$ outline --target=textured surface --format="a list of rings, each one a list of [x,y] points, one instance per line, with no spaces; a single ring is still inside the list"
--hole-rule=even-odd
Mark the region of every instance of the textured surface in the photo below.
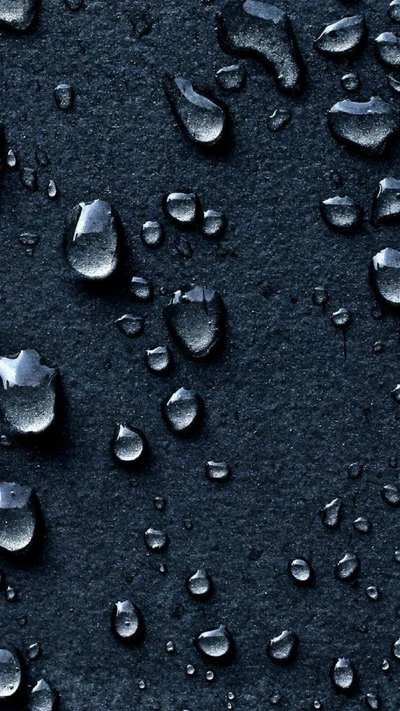
[[[349,8],[337,0],[283,0],[279,5],[289,13],[308,72],[307,91],[293,99],[278,94],[269,72],[249,60],[247,88],[227,97],[214,81],[215,70],[232,62],[217,46],[213,18],[223,3],[192,0],[149,3],[89,0],[74,14],[59,0],[43,0],[35,29],[27,35],[1,33],[1,114],[9,141],[24,166],[38,169],[39,191],[32,194],[21,185],[17,172],[5,171],[1,193],[1,353],[7,355],[32,347],[60,369],[65,405],[51,443],[22,443],[0,451],[1,478],[37,487],[47,532],[40,556],[30,564],[5,560],[2,568],[19,591],[19,602],[0,600],[1,636],[22,649],[39,639],[44,655],[30,665],[33,677],[45,676],[60,693],[62,710],[224,709],[228,690],[234,692],[236,710],[257,711],[278,691],[283,709],[309,709],[316,698],[328,709],[362,708],[366,692],[381,693],[385,710],[398,708],[398,661],[385,676],[380,667],[399,633],[398,570],[392,556],[399,543],[398,513],[381,501],[380,488],[399,479],[389,462],[399,454],[398,407],[389,395],[399,379],[399,317],[387,311],[379,321],[372,316],[377,304],[367,277],[370,258],[385,246],[398,247],[398,226],[372,227],[368,222],[351,238],[331,231],[321,220],[319,202],[339,191],[330,176],[340,170],[346,191],[369,211],[378,182],[389,174],[400,179],[399,152],[395,142],[387,158],[375,160],[350,154],[330,137],[325,112],[344,96],[339,77],[357,67],[363,80],[359,101],[376,94],[396,105],[383,70],[374,57],[373,38],[390,26],[384,0],[350,4],[366,14],[370,41],[359,59],[336,62],[317,55],[312,43],[325,25],[340,18]],[[61,248],[64,216],[76,203],[97,198],[114,203],[127,233],[122,274],[113,286],[100,288],[74,283]],[[203,281],[220,292],[228,309],[226,348],[209,363],[189,362],[171,340],[161,314],[171,292]],[[216,156],[205,154],[188,141],[175,123],[161,87],[164,70],[188,76],[231,106],[233,133],[228,151]],[[218,245],[196,234],[186,235],[195,250],[187,261],[174,251],[179,229],[162,218],[162,196],[174,190],[196,190],[205,208],[223,209],[229,219],[226,235]],[[196,389],[205,400],[206,420],[199,437],[182,441],[168,432],[160,411],[161,400],[182,385]],[[109,444],[116,421],[126,421],[146,432],[152,460],[141,474],[132,474],[114,464]],[[236,641],[236,659],[209,684],[203,676],[210,665],[200,658],[193,644],[194,635],[225,622]],[[146,640],[135,649],[124,648],[110,633],[112,604],[128,598],[140,607],[146,624]],[[358,670],[360,688],[351,699],[336,693],[328,676],[333,660],[339,656],[351,658]],[[266,643],[287,628],[299,635],[298,659],[286,668],[276,666],[266,657]],[[147,372],[143,360],[146,348],[169,344],[173,348],[175,368],[165,380]],[[185,589],[185,578],[202,566],[211,573],[216,591],[210,601],[191,600]],[[311,589],[298,588],[287,573],[288,561],[301,555],[311,560],[317,581]],[[138,237],[143,221],[161,218],[166,228],[166,241],[157,251],[146,248]],[[335,563],[347,552],[358,553],[362,568],[356,584],[338,582],[334,575]],[[125,312],[148,314],[144,334],[130,342],[113,324]],[[153,304],[134,305],[128,289],[133,273],[152,279],[156,294]],[[344,519],[338,532],[323,528],[318,511],[336,496],[344,501]],[[150,526],[169,532],[169,550],[160,556],[147,551],[142,534]],[[234,471],[230,482],[219,486],[204,477],[207,460],[228,461]],[[61,82],[72,83],[76,96],[73,110],[65,115],[55,107],[52,90]],[[342,306],[353,312],[344,359],[342,332],[331,325],[329,314]],[[293,120],[280,133],[269,133],[266,120],[276,108],[290,108]],[[18,241],[20,232],[36,232],[42,237],[32,259]],[[325,313],[312,303],[313,287],[323,284],[331,297]],[[351,521],[362,514],[373,520],[373,532],[365,537],[353,530]],[[362,458],[365,472],[356,482],[348,478],[347,465]],[[144,10],[152,31],[140,38],[134,28]],[[61,197],[52,203],[45,193],[50,178],[57,180]],[[369,601],[364,590],[371,584],[382,587],[382,601]],[[35,148],[47,150],[50,166],[35,167]],[[168,498],[165,513],[153,509],[156,494]],[[375,356],[372,344],[383,340],[386,350]],[[195,664],[198,676],[186,677],[186,664]],[[167,640],[174,640],[177,654],[164,651]],[[159,562],[168,564],[168,574],[159,574]]]

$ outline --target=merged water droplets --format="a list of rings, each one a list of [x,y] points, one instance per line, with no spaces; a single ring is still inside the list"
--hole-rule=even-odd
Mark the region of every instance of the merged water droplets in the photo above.
[[[398,68],[400,65],[400,38],[392,32],[384,32],[375,39],[375,48],[378,59],[384,64],[392,68]]]
[[[391,305],[396,306],[400,304],[400,252],[391,248],[386,248],[373,257],[371,265],[371,270],[373,282],[376,289],[380,296]]]
[[[399,120],[396,111],[387,103],[379,97],[373,97],[367,102],[357,102],[346,99],[335,104],[328,112],[328,122],[332,135],[340,142],[373,156],[382,154],[389,140],[397,131],[399,127]]]
[[[189,576],[186,581],[186,586],[188,591],[193,597],[203,599],[208,598],[212,593],[213,589],[213,585],[212,578],[206,570],[202,569],[198,569],[195,573]]]
[[[137,642],[142,639],[144,632],[144,624],[142,614],[138,607],[129,600],[116,603],[113,608],[111,622],[113,632],[118,638],[125,642]]]
[[[17,554],[25,553],[31,548],[37,531],[39,506],[35,492],[31,487],[9,482],[0,482],[0,549],[8,553]]]
[[[276,637],[271,639],[268,645],[267,650],[268,656],[274,661],[282,663],[287,663],[293,660],[297,651],[298,641],[296,634],[289,630],[284,630],[281,634]]]
[[[171,332],[185,352],[191,357],[197,359],[204,358],[213,352],[220,343],[224,334],[225,326],[225,309],[223,301],[218,292],[204,286],[196,286],[186,292],[179,290],[175,292],[171,301],[164,309],[164,315]]]
[[[360,205],[356,203],[354,199],[348,196],[342,197],[336,196],[331,198],[326,199],[321,202],[321,212],[324,219],[329,225],[335,229],[343,231],[351,231],[357,228],[363,220],[363,209]]]
[[[3,647],[0,650],[0,699],[8,699],[16,694],[20,688],[22,680],[22,671],[19,654],[15,649]]]
[[[287,14],[272,4],[263,0],[231,0],[218,15],[218,38],[223,49],[234,54],[253,55],[265,63],[272,70],[278,88],[284,91],[292,91],[300,89],[304,80],[302,63],[290,20]]]
[[[17,355],[8,357],[0,357],[0,376],[3,387],[0,391],[0,403],[5,418],[16,432],[22,434],[37,434],[46,430],[53,422],[55,417],[56,397],[56,389],[58,373],[57,369],[46,366],[38,352],[30,349],[20,351]]]
[[[201,420],[204,409],[204,404],[202,399],[196,391],[187,389],[182,387],[175,392],[163,402],[162,409],[163,415],[171,431],[176,434],[189,434],[197,427]]]
[[[356,681],[356,673],[354,665],[349,659],[343,658],[338,658],[331,671],[331,676],[333,684],[338,690],[346,692],[350,691],[354,688]]]
[[[1,0],[0,5],[0,23],[18,31],[24,31],[28,29],[33,22],[38,6],[38,0]]]
[[[377,192],[374,199],[374,218],[376,222],[387,222],[394,221],[400,218],[400,181],[392,177],[388,177],[380,181]]]
[[[359,47],[366,35],[366,26],[364,18],[361,14],[356,16],[346,17],[325,27],[325,28],[315,41],[314,46],[321,52],[328,55],[341,55],[353,52]]]
[[[31,711],[55,711],[58,700],[58,695],[54,689],[44,679],[40,679],[34,686],[29,697],[29,703]]]
[[[117,424],[112,441],[112,450],[114,455],[117,459],[121,463],[136,467],[142,465],[146,459],[148,451],[147,441],[143,432],[139,429],[126,424]]]
[[[89,280],[100,280],[109,277],[117,267],[119,239],[118,216],[112,205],[101,200],[96,200],[91,203],[80,203],[70,212],[66,220],[64,245],[67,260],[70,266],[81,278]]]
[[[234,645],[233,638],[226,626],[221,624],[216,628],[202,632],[195,639],[196,646],[204,656],[215,663],[224,663],[231,660],[234,650]]]
[[[192,82],[182,77],[173,77],[167,74],[164,80],[165,92],[177,117],[180,121],[190,139],[203,146],[211,146],[221,141],[226,131],[227,117],[226,109],[215,101],[198,92],[193,86]]]

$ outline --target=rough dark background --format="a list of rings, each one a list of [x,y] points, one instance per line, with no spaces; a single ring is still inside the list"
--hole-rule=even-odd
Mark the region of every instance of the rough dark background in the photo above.
[[[250,60],[247,88],[237,95],[223,95],[214,82],[214,71],[232,61],[217,46],[213,17],[223,3],[192,0],[145,3],[119,0],[85,1],[83,8],[72,14],[61,0],[43,0],[36,28],[25,36],[1,31],[1,118],[22,166],[35,167],[35,148],[46,149],[51,165],[39,169],[39,191],[32,194],[21,185],[17,172],[5,170],[1,192],[0,339],[2,355],[32,346],[60,369],[66,407],[51,443],[14,442],[12,449],[0,449],[1,478],[35,485],[43,508],[46,536],[40,561],[2,562],[9,581],[19,589],[19,602],[0,601],[1,637],[23,648],[38,639],[44,656],[29,665],[31,681],[43,675],[60,691],[62,709],[75,711],[132,708],[169,711],[227,708],[226,692],[235,692],[234,709],[246,711],[269,707],[271,694],[280,693],[282,709],[310,709],[317,698],[329,709],[362,708],[366,692],[381,693],[384,710],[398,709],[398,663],[392,659],[389,675],[380,668],[400,630],[399,573],[392,555],[399,544],[398,513],[381,502],[380,487],[397,481],[399,426],[390,392],[399,380],[399,316],[380,310],[368,280],[369,259],[379,248],[399,246],[398,227],[377,229],[368,224],[371,199],[379,180],[388,175],[400,178],[399,149],[395,142],[385,160],[358,158],[336,144],[328,134],[325,111],[344,96],[339,77],[356,66],[362,76],[361,100],[376,94],[396,105],[382,68],[374,58],[372,39],[390,26],[386,0],[342,4],[337,0],[279,0],[290,13],[308,73],[308,89],[295,100],[278,94],[269,73]],[[98,197],[111,200],[120,214],[126,230],[127,254],[118,285],[106,291],[76,285],[65,263],[62,245],[64,215],[73,204]],[[170,340],[161,313],[169,293],[194,281],[207,283],[222,292],[228,311],[228,339],[221,356],[203,364],[189,362]],[[165,69],[190,77],[230,105],[234,135],[229,153],[222,157],[206,156],[187,141],[174,120],[160,85]],[[185,261],[175,250],[176,228],[166,222],[166,243],[158,250],[147,250],[137,237],[143,220],[161,217],[162,195],[181,186],[197,191],[205,207],[225,210],[230,226],[219,245],[193,234],[194,257]],[[355,61],[327,61],[313,50],[312,41],[325,24],[352,10],[366,12],[369,44]],[[207,422],[198,437],[181,441],[168,432],[159,412],[162,398],[188,382],[204,396]],[[339,170],[344,182],[343,191],[362,202],[368,215],[363,228],[350,238],[329,230],[319,217],[319,200],[338,193],[331,176]],[[143,428],[151,445],[151,462],[142,474],[133,475],[113,464],[108,444],[116,421],[123,419]],[[195,633],[225,621],[237,641],[236,660],[209,684],[203,675],[210,666],[199,658],[192,641]],[[109,633],[112,603],[129,597],[141,607],[147,626],[146,642],[131,651]],[[289,626],[301,638],[298,659],[286,669],[274,666],[265,655],[266,641]],[[342,697],[332,687],[328,671],[336,656],[349,656],[357,666],[361,686],[354,696]],[[173,348],[176,366],[171,376],[162,379],[145,371],[144,349],[167,343]],[[195,602],[184,591],[185,576],[204,564],[214,578],[216,593],[209,602]],[[315,587],[299,590],[285,572],[293,555],[309,556],[317,573]],[[127,286],[133,273],[151,278],[158,295],[152,304],[141,308],[132,303]],[[334,579],[334,564],[346,552],[357,552],[363,564],[357,583],[348,585]],[[145,333],[132,342],[117,330],[113,321],[127,311],[147,314]],[[345,515],[340,531],[330,532],[322,527],[318,511],[335,496],[343,497]],[[142,537],[149,525],[164,528],[172,539],[166,555],[148,554]],[[209,459],[228,460],[234,470],[231,482],[220,487],[206,480],[203,465]],[[54,106],[53,89],[61,81],[71,82],[77,95],[73,111],[65,115]],[[354,312],[344,359],[342,333],[331,326],[330,313],[343,305]],[[267,131],[267,117],[280,106],[292,109],[292,122],[278,135]],[[28,257],[17,236],[29,230],[42,238],[33,258]],[[326,285],[331,300],[325,313],[311,303],[314,286]],[[373,532],[365,537],[352,530],[352,519],[363,514],[373,521]],[[366,471],[358,481],[349,480],[346,466],[362,459]],[[61,197],[52,203],[45,193],[48,179],[56,179]],[[370,602],[364,591],[371,583],[382,588],[382,601]],[[134,27],[143,14],[152,27],[146,36],[138,37]],[[164,514],[154,511],[153,496],[164,495],[168,501]],[[380,338],[387,349],[374,356],[372,345]],[[185,676],[186,663],[197,666],[196,678]],[[164,644],[172,639],[178,652],[168,656]],[[159,574],[159,562],[167,563],[168,574]]]

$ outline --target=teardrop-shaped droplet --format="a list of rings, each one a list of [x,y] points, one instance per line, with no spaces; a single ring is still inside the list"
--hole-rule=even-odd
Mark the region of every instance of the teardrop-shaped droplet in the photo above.
[[[346,553],[337,563],[335,568],[336,578],[342,581],[352,580],[358,573],[360,569],[361,563],[359,558],[354,554]]]
[[[216,628],[202,632],[195,639],[196,646],[204,656],[215,663],[224,663],[231,660],[234,650],[234,645],[233,638],[226,626],[221,624]]]
[[[226,109],[215,101],[208,98],[194,88],[192,82],[182,77],[166,75],[164,84],[166,94],[174,112],[181,123],[190,139],[203,146],[211,146],[221,141],[226,131],[227,117]]]
[[[109,277],[117,267],[119,239],[118,219],[115,209],[108,203],[101,200],[96,200],[91,203],[80,203],[68,214],[65,230],[65,251],[67,260],[70,266],[81,278],[89,280],[100,280]]]
[[[274,661],[282,663],[287,663],[293,660],[296,654],[298,643],[298,639],[296,634],[289,630],[284,630],[281,634],[276,637],[271,639],[267,647],[268,656]]]
[[[24,553],[28,551],[32,545],[37,531],[39,505],[38,500],[34,491],[31,487],[9,482],[0,482],[0,548],[9,553]]]
[[[3,386],[0,390],[0,403],[5,418],[16,432],[23,434],[36,434],[45,431],[53,422],[55,417],[56,395],[58,372],[57,368],[51,368],[44,364],[43,360],[38,352],[30,349],[20,351],[17,355],[9,357],[0,357],[0,376]]]
[[[400,181],[392,177],[388,177],[380,181],[377,192],[374,199],[374,219],[377,223],[382,222],[393,222],[400,219]]]
[[[71,85],[66,83],[58,84],[54,91],[54,97],[56,105],[58,108],[64,111],[68,111],[72,108],[74,97],[74,91]]]
[[[303,83],[304,75],[302,62],[293,31],[289,16],[282,10],[265,0],[230,0],[217,17],[219,42],[224,50],[230,53],[255,56],[268,66],[272,71],[278,88],[284,91],[292,91],[300,89]]]
[[[111,622],[113,632],[118,638],[125,642],[137,642],[142,639],[144,632],[144,624],[141,612],[138,607],[129,600],[124,600],[126,601],[116,603],[113,608]]]
[[[373,256],[371,267],[372,280],[377,291],[382,298],[393,306],[398,306],[400,303],[400,252],[391,248],[387,248]]]
[[[184,192],[174,192],[167,195],[163,203],[164,210],[168,217],[169,217],[181,227],[193,227],[198,221],[200,214],[200,203],[196,194]]]
[[[372,97],[369,101],[361,102],[346,100],[337,103],[328,111],[328,123],[332,134],[336,140],[373,156],[382,154],[390,138],[399,130],[399,119],[395,110],[379,97]]]
[[[363,209],[360,205],[356,203],[354,199],[348,196],[342,197],[337,196],[326,199],[321,202],[321,212],[324,219],[329,225],[335,229],[342,231],[351,231],[355,229],[361,224],[363,217]]]
[[[172,432],[179,434],[186,434],[192,431],[199,423],[202,417],[204,409],[204,404],[202,399],[196,391],[180,388],[164,401],[162,408],[163,415]]]
[[[207,598],[210,596],[213,590],[213,584],[212,579],[208,572],[204,569],[200,569],[186,579],[186,586],[188,591],[193,597],[202,599]]]
[[[328,55],[343,55],[353,52],[359,47],[366,35],[366,25],[363,15],[355,15],[357,16],[346,17],[325,27],[321,34],[315,41],[314,46],[321,52]]]
[[[331,671],[331,676],[333,684],[338,690],[347,692],[352,690],[356,682],[356,671],[354,665],[349,659],[343,658],[338,658]]]
[[[112,441],[112,450],[114,455],[119,462],[136,467],[142,465],[146,458],[148,450],[146,437],[143,432],[139,429],[126,424],[117,424]]]
[[[29,702],[30,711],[55,711],[58,699],[58,695],[44,679],[40,679],[35,685],[30,693]]]
[[[37,0],[2,0],[0,4],[0,23],[9,27],[14,30],[23,31],[27,30],[33,23],[38,6]]]
[[[22,671],[19,652],[12,648],[1,647],[0,650],[0,699],[8,699],[16,694],[21,687],[22,677]]]
[[[324,525],[328,528],[338,528],[341,522],[342,502],[339,498],[335,498],[329,503],[325,506],[322,512],[322,521]]]
[[[400,38],[392,32],[382,32],[375,40],[375,49],[378,59],[384,64],[392,68],[396,68],[400,67]]]
[[[190,357],[197,359],[203,358],[211,354],[221,342],[225,328],[225,308],[221,296],[215,291],[209,288],[201,286],[196,286],[186,292],[176,291],[169,305],[165,306],[164,313],[166,321],[173,335],[179,344]]]

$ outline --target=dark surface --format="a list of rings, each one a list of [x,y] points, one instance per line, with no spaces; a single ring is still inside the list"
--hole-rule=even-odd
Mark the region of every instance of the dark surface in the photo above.
[[[233,61],[218,48],[213,17],[223,3],[192,0],[149,3],[86,0],[83,9],[72,14],[61,0],[43,0],[36,29],[24,36],[1,31],[1,113],[10,145],[16,149],[22,166],[35,167],[35,148],[45,148],[51,165],[39,169],[39,192],[30,194],[21,184],[17,172],[4,171],[1,201],[1,355],[32,347],[60,369],[66,405],[50,443],[18,443],[0,451],[1,478],[35,486],[43,508],[46,535],[40,558],[32,563],[4,560],[3,569],[19,591],[19,602],[0,601],[1,636],[22,649],[38,639],[44,656],[29,664],[31,681],[43,674],[61,694],[61,708],[75,711],[109,709],[207,710],[225,708],[227,691],[235,692],[234,709],[246,711],[269,707],[270,695],[279,691],[283,709],[310,709],[315,698],[327,709],[362,708],[366,692],[381,693],[384,709],[398,709],[399,663],[392,659],[388,676],[380,668],[400,630],[399,569],[392,556],[399,543],[399,514],[381,501],[380,488],[399,479],[389,460],[398,456],[400,426],[390,392],[399,380],[399,316],[385,311],[380,321],[372,316],[378,305],[368,280],[369,260],[380,248],[399,245],[398,226],[372,227],[368,222],[351,238],[331,231],[320,219],[319,200],[339,193],[331,178],[333,170],[343,175],[343,194],[350,194],[369,211],[378,182],[389,174],[400,178],[399,149],[395,142],[385,159],[373,160],[350,154],[329,136],[325,111],[344,96],[339,77],[356,67],[361,72],[363,101],[376,93],[396,106],[398,102],[373,54],[372,39],[389,26],[386,0],[343,4],[335,0],[281,0],[280,6],[288,10],[308,72],[308,90],[294,99],[278,94],[270,74],[249,60],[247,88],[238,94],[226,95],[215,84],[214,71]],[[98,198],[112,200],[124,223],[127,249],[118,283],[103,290],[75,283],[63,257],[63,217],[77,202]],[[170,293],[195,281],[219,289],[228,311],[227,343],[221,354],[207,363],[190,362],[171,341],[161,313]],[[174,121],[160,84],[164,70],[183,74],[230,105],[233,128],[230,150],[221,156],[206,155],[189,142]],[[179,230],[162,217],[162,195],[177,188],[197,191],[205,208],[224,209],[228,220],[227,236],[217,245],[197,233],[186,235],[194,248],[193,258],[185,261],[173,248]],[[359,58],[340,62],[321,58],[312,43],[324,25],[353,10],[366,12],[370,40]],[[198,438],[180,440],[169,433],[160,413],[161,400],[182,385],[193,387],[205,398],[206,422]],[[109,443],[116,422],[126,420],[145,431],[152,459],[142,474],[133,474],[113,463]],[[236,642],[236,660],[208,683],[203,675],[211,666],[195,651],[193,636],[224,621]],[[147,639],[136,648],[125,648],[110,632],[112,604],[127,597],[142,609]],[[330,664],[340,655],[353,659],[359,673],[360,688],[349,698],[334,691],[329,676]],[[266,656],[267,641],[289,627],[299,636],[298,660],[283,669]],[[143,359],[146,348],[170,344],[176,361],[172,375],[162,378],[147,372]],[[210,601],[193,601],[185,590],[185,577],[203,565],[212,575],[216,591]],[[317,575],[314,588],[297,587],[287,574],[288,561],[297,555],[309,558]],[[161,218],[166,228],[166,243],[153,251],[142,245],[138,234],[144,220]],[[348,551],[359,554],[362,569],[356,584],[338,582],[334,576],[335,563]],[[127,311],[148,316],[144,334],[132,342],[119,332],[113,321]],[[153,304],[135,305],[128,291],[133,273],[152,279],[156,295]],[[344,500],[344,519],[338,532],[321,526],[319,510],[337,495]],[[227,460],[233,468],[233,480],[221,486],[205,479],[204,468],[208,459]],[[150,525],[168,531],[169,550],[160,556],[147,551],[142,534]],[[65,80],[76,89],[75,108],[66,115],[56,108],[52,89]],[[331,325],[330,313],[345,305],[353,312],[344,359],[342,332]],[[292,109],[292,122],[277,135],[267,131],[267,117],[278,107]],[[37,231],[42,238],[33,258],[27,257],[17,235]],[[325,313],[312,303],[312,289],[321,283],[329,288],[330,302]],[[372,519],[373,533],[363,536],[352,529],[352,520],[362,514]],[[144,10],[152,25],[150,33],[138,39],[132,25]],[[358,481],[349,480],[346,466],[360,458],[366,465]],[[44,193],[50,177],[59,185],[60,198],[52,203]],[[382,588],[382,600],[372,603],[364,592],[371,583]],[[168,501],[165,513],[154,511],[153,496],[164,495]],[[371,346],[380,338],[387,349],[375,356]],[[197,666],[196,678],[184,674],[187,662]],[[164,644],[172,639],[178,652],[168,656]],[[166,575],[157,571],[161,561],[169,566]]]

